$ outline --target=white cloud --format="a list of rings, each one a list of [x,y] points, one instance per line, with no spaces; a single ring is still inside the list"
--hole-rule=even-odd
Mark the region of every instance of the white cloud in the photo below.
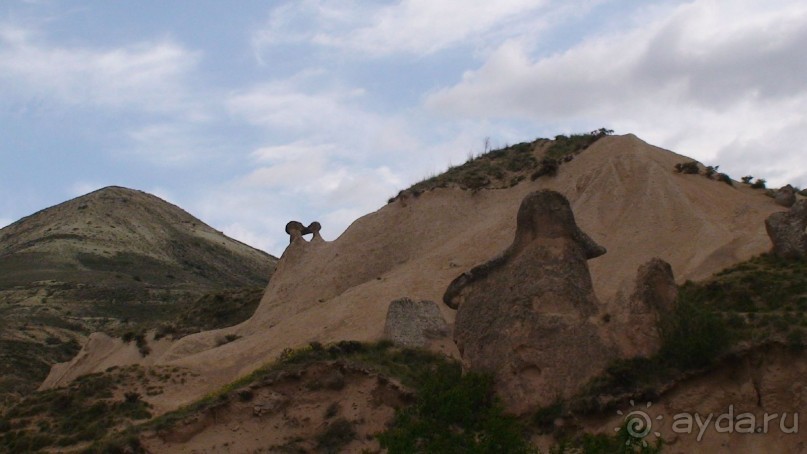
[[[803,82],[807,67],[802,48],[807,39],[807,3],[791,1],[778,2],[777,8],[751,1],[722,1],[700,0],[667,10],[657,10],[656,17],[629,30],[589,38],[563,52],[543,57],[531,57],[529,49],[516,42],[508,42],[499,47],[479,69],[466,72],[456,85],[432,93],[426,100],[427,107],[446,115],[482,118],[527,119],[542,123],[588,127],[609,126],[625,132],[634,132],[649,141],[701,159],[738,160],[756,168],[766,159],[758,149],[756,153],[732,153],[730,144],[770,143],[766,138],[804,126],[803,112],[807,110],[807,85]],[[768,177],[778,183],[793,175],[784,168],[805,168],[803,153],[792,147],[778,154],[781,162]]]
[[[458,46],[485,46],[492,37],[512,36],[536,33],[547,26],[560,15],[576,14],[601,0],[581,0],[554,5],[548,0],[502,0],[495,2],[480,0],[402,0],[386,4],[351,1],[333,1],[310,0],[286,3],[273,9],[265,26],[253,33],[253,45],[260,61],[261,49],[292,43],[305,43],[373,56],[382,56],[403,53],[420,57]]]
[[[198,162],[210,157],[215,153],[218,146],[214,137],[209,130],[205,130],[205,125],[194,122],[185,122],[181,117],[169,122],[148,124],[132,128],[126,132],[129,142],[120,152],[146,159],[151,162],[163,166],[177,166],[186,164],[192,161]]]
[[[146,42],[119,48],[69,47],[54,45],[45,41],[35,31],[0,23],[0,80],[6,81],[0,92],[5,97],[39,97],[73,106],[91,105],[112,108],[130,108],[150,112],[182,111],[192,116],[196,107],[188,95],[185,77],[198,61],[200,55],[168,40]]]
[[[433,53],[480,36],[497,26],[541,8],[545,1],[525,0],[502,0],[494,2],[483,0],[405,0],[380,8],[370,18],[370,23],[354,30],[345,36],[319,36],[314,40],[320,44],[333,45],[366,52],[370,54],[381,55],[403,52],[420,55]]]

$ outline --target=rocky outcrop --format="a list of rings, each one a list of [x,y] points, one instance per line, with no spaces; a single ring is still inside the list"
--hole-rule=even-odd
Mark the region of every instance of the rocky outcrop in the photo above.
[[[458,308],[455,325],[454,338],[467,368],[494,374],[498,394],[511,413],[523,414],[551,403],[559,397],[568,397],[599,372],[614,355],[614,350],[606,344],[589,318],[598,312],[598,303],[594,294],[586,260],[605,254],[605,249],[597,244],[577,227],[569,203],[562,194],[552,191],[540,191],[529,194],[522,202],[517,217],[517,229],[513,243],[500,256],[461,275],[451,283],[444,297],[445,304]]]
[[[630,311],[634,314],[663,314],[673,310],[678,291],[671,265],[660,258],[654,258],[637,269],[636,286],[630,301]]]
[[[434,301],[425,300],[416,302],[408,298],[401,298],[391,302],[388,309],[384,330],[384,338],[391,340],[394,344],[406,347],[425,347],[431,340],[448,337],[449,333],[449,328],[438,307]]]
[[[782,206],[789,208],[795,204],[796,200],[796,191],[794,187],[790,185],[786,185],[776,191],[774,195],[775,203]]]
[[[778,212],[771,215],[766,219],[765,224],[767,232],[773,244],[773,252],[779,257],[787,259],[800,259],[807,258],[807,200],[800,200],[794,204],[790,210],[785,212]]]
[[[622,357],[629,358],[638,356],[643,357],[649,357],[658,352],[661,345],[661,341],[658,329],[658,322],[662,316],[674,310],[678,292],[671,265],[662,259],[654,258],[638,268],[636,277],[635,286],[629,297],[617,297],[617,303],[616,316],[609,331],[613,335],[615,344],[619,345]]]

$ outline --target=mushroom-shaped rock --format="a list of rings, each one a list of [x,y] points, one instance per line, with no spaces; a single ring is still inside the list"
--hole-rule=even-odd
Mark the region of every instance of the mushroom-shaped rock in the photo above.
[[[448,336],[449,332],[448,326],[435,302],[426,300],[416,302],[408,298],[401,298],[391,302],[388,309],[384,331],[384,337],[397,345],[408,347],[425,347],[430,341]]]
[[[802,259],[807,258],[807,200],[803,199],[795,203],[789,211],[773,213],[766,219],[765,224],[767,232],[773,244],[773,251],[779,257],[787,259]]]
[[[577,227],[569,203],[562,194],[552,191],[540,191],[528,194],[519,207],[515,240],[500,256],[461,275],[450,285],[444,297],[445,303],[458,308],[453,336],[467,368],[494,374],[496,388],[509,412],[522,414],[552,403],[557,398],[570,396],[586,382],[602,370],[615,353],[600,336],[597,328],[588,318],[599,310],[586,261],[606,252]]]
[[[312,233],[313,235],[312,241],[315,240],[322,240],[322,238],[319,232],[320,232],[321,228],[321,224],[319,222],[315,221],[310,224],[307,228],[308,233]]]
[[[292,243],[297,239],[301,238],[304,234],[308,233],[306,227],[301,223],[297,221],[291,221],[286,224],[285,232],[290,235],[290,243]]]
[[[313,234],[313,239],[322,240],[319,232],[321,229],[321,224],[316,221],[313,222],[306,227],[300,221],[289,221],[285,228],[286,233],[290,235],[290,243],[293,243],[296,239],[301,238],[305,235],[309,234]]]

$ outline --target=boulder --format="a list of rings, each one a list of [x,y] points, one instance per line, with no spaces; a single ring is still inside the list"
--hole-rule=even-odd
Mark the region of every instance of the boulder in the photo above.
[[[776,191],[774,195],[775,203],[782,206],[789,208],[793,206],[796,201],[796,193],[795,189],[790,185],[786,185]]]
[[[424,300],[416,302],[408,298],[401,298],[391,302],[388,309],[384,330],[384,337],[397,345],[407,347],[424,347],[432,340],[447,337],[449,333],[448,325],[443,317],[437,304],[433,301]]]
[[[789,211],[773,213],[766,219],[765,224],[767,232],[773,244],[773,252],[779,257],[787,259],[802,259],[807,258],[807,200],[803,199],[795,203]]]
[[[559,398],[568,397],[601,371],[616,354],[601,336],[591,317],[599,311],[599,304],[594,295],[587,260],[604,254],[605,250],[578,228],[566,197],[556,192],[545,190],[528,194],[519,207],[515,240],[500,256],[463,274],[453,281],[444,296],[444,303],[457,308],[454,336],[465,366],[470,369],[494,374],[496,391],[510,413],[523,414],[550,404]]]

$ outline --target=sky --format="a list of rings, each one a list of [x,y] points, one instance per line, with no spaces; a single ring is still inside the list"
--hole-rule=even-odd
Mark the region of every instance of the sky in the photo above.
[[[325,239],[336,239],[356,218],[381,208],[397,191],[484,151],[486,140],[494,147],[606,127],[716,166],[736,178],[749,174],[767,179],[769,186],[807,185],[807,3],[802,0],[659,0],[402,0],[184,1],[0,0],[0,226],[52,205],[111,184],[147,191],[178,205],[228,235],[279,256],[289,241],[283,227],[290,220],[322,222]]]

